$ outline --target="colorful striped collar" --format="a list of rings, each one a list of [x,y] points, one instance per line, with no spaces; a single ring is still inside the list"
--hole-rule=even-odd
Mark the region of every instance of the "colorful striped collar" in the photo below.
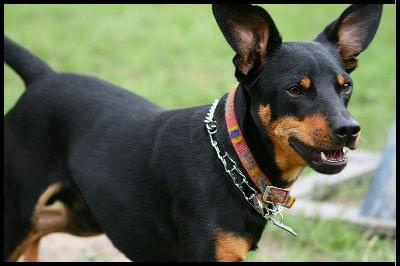
[[[296,199],[290,194],[290,190],[274,187],[268,177],[262,172],[248,146],[239,125],[235,112],[235,97],[238,86],[235,86],[229,94],[226,101],[225,108],[225,121],[231,143],[243,167],[253,183],[260,192],[256,197],[266,203],[273,203],[282,205],[287,208],[290,208]]]

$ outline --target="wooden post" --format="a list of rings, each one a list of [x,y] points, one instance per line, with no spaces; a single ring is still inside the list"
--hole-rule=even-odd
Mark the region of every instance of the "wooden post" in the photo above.
[[[372,182],[369,191],[361,209],[361,215],[375,218],[395,220],[396,214],[396,126],[396,121],[394,121],[386,147],[379,166],[372,179]]]

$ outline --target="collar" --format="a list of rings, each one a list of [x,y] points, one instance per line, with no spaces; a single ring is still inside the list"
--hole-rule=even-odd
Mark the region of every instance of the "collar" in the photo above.
[[[297,234],[290,227],[275,219],[272,217],[279,214],[282,220],[283,219],[282,210],[284,206],[288,208],[292,206],[294,201],[294,198],[290,196],[289,190],[283,189],[269,185],[259,188],[259,191],[253,187],[247,179],[245,174],[240,169],[235,160],[231,158],[226,150],[220,148],[224,146],[222,140],[220,144],[215,137],[218,131],[217,122],[214,117],[219,101],[217,99],[211,106],[205,118],[204,122],[210,139],[211,145],[215,151],[217,156],[222,163],[226,172],[231,178],[234,184],[242,193],[247,203],[248,203],[265,219],[270,221],[277,226],[296,236]],[[241,133],[240,128],[237,124],[236,116],[231,117],[229,112],[225,116],[232,120],[232,127],[236,124],[237,136],[242,136],[242,140],[245,141]],[[243,151],[237,154],[249,154],[252,156],[246,144]],[[256,166],[256,163],[253,157],[252,160],[248,160],[248,162],[254,162]],[[259,171],[255,170],[254,173],[260,173],[261,171],[258,166]],[[235,95],[236,89],[231,94]],[[233,146],[240,147],[233,143]],[[230,137],[228,141],[235,137]],[[245,170],[249,176],[249,171]],[[236,134],[228,134],[230,136]],[[237,143],[241,143],[241,141],[237,141]],[[251,167],[250,170],[255,168]],[[224,109],[230,109],[228,107]],[[242,159],[241,162],[243,166]]]
[[[287,208],[290,208],[295,203],[295,197],[291,195],[290,190],[273,186],[267,175],[261,170],[256,161],[247,144],[239,125],[235,111],[235,95],[236,95],[238,86],[235,86],[228,95],[225,104],[225,121],[230,141],[243,168],[245,169],[247,176],[249,176],[252,182],[260,192],[257,196],[258,199],[265,203],[270,203],[282,205]]]

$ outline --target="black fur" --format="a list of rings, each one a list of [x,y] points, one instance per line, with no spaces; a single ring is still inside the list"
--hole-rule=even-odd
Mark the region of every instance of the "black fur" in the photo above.
[[[94,77],[54,72],[43,62],[5,37],[5,60],[26,82],[26,91],[4,118],[5,148],[5,199],[4,253],[6,258],[28,234],[34,206],[41,193],[52,183],[62,181],[65,185],[65,191],[56,197],[67,204],[80,203],[75,213],[83,220],[86,230],[105,233],[117,248],[133,261],[166,261],[170,260],[215,261],[215,229],[221,229],[249,239],[254,250],[266,223],[260,215],[249,206],[224,170],[211,146],[203,121],[210,105],[176,110],[164,110],[149,101],[118,87]],[[258,69],[248,76],[241,74],[243,81],[239,87],[236,103],[236,112],[248,143],[260,166],[276,186],[285,187],[291,184],[281,179],[281,173],[276,164],[273,146],[257,114],[259,104],[270,104],[274,120],[286,116],[301,118],[314,113],[325,113],[334,127],[339,127],[353,121],[346,108],[350,96],[344,96],[337,91],[336,76],[339,72],[351,81],[343,66],[339,55],[326,40],[302,43],[280,43],[280,37],[270,16],[260,8],[267,16],[275,45],[268,45],[266,56],[252,66]],[[221,99],[215,114],[218,125],[218,142],[237,160],[228,138],[224,120],[225,95]],[[285,91],[304,74],[313,79],[313,88],[300,98],[293,98]],[[222,7],[228,14],[234,9],[224,6],[214,6],[214,14]],[[224,18],[216,16],[219,26]],[[374,18],[376,28],[379,20]]]

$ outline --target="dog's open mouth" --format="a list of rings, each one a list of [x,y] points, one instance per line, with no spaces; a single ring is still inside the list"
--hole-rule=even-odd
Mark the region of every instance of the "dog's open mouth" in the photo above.
[[[347,163],[347,159],[346,154],[348,149],[344,147],[339,147],[335,150],[317,149],[303,143],[295,137],[289,137],[289,143],[292,148],[307,162],[310,167],[319,172],[325,174],[335,174],[341,171],[345,167]]]

